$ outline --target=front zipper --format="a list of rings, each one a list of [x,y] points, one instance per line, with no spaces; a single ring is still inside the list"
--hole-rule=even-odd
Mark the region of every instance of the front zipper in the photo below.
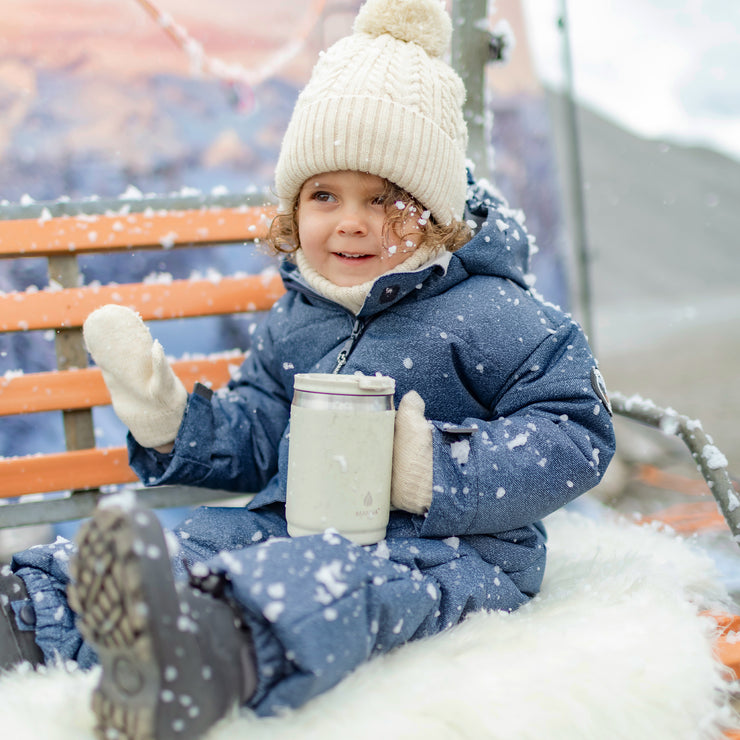
[[[337,363],[332,373],[333,374],[338,374],[345,365],[350,354],[361,334],[364,328],[364,323],[359,319],[355,319],[350,336],[345,343],[337,358]]]
[[[341,308],[354,318],[351,333],[337,357],[337,362],[332,374],[338,374],[346,364],[349,356],[362,333],[365,327],[365,323],[339,304],[318,293],[291,275],[289,279],[292,284],[292,288],[297,292],[335,307]],[[369,316],[368,321],[373,318]]]

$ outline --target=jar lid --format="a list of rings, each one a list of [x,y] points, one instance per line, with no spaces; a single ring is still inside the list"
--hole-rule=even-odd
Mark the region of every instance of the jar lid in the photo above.
[[[358,374],[354,375],[349,375],[314,373],[301,373],[294,375],[294,389],[302,391],[338,395],[372,396],[377,395],[392,395],[395,390],[395,379],[384,375],[367,376]]]

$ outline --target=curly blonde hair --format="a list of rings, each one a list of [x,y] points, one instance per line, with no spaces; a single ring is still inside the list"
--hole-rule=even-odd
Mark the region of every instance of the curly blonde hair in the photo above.
[[[423,245],[454,252],[468,242],[471,237],[471,230],[465,221],[453,221],[446,225],[439,224],[423,206],[406,191],[387,180],[381,197],[385,206],[386,218],[383,230],[384,239],[389,243],[393,239],[404,240],[413,234],[422,233],[422,239],[419,246]],[[299,196],[296,196],[290,213],[278,213],[271,223],[267,239],[267,243],[276,254],[294,254],[300,247],[298,224]],[[411,231],[404,231],[411,223],[415,224]]]

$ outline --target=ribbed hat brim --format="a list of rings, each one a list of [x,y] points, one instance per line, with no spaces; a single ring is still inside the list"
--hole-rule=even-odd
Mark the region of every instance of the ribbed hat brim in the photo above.
[[[388,99],[363,95],[343,95],[315,100],[308,104],[298,102],[284,139],[276,172],[276,186],[282,211],[289,211],[303,183],[310,177],[325,172],[352,170],[367,172],[385,178],[411,193],[443,224],[462,217],[466,193],[465,162],[460,146],[444,133],[436,123],[413,109]]]

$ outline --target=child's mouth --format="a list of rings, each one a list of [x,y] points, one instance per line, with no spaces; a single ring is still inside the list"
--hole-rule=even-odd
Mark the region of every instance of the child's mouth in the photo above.
[[[366,259],[372,256],[367,254],[360,254],[338,253],[334,253],[339,257],[344,259],[355,260],[359,260]]]

